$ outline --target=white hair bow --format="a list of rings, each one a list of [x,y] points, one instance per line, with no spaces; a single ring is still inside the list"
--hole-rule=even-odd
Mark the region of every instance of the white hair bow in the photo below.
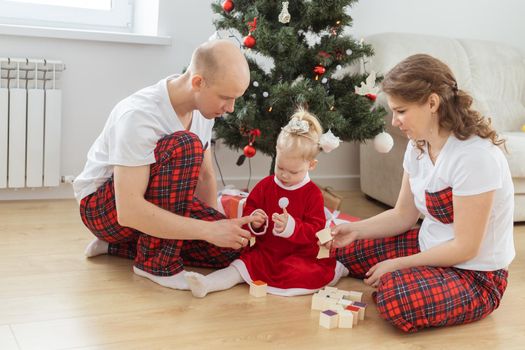
[[[305,134],[309,132],[309,124],[307,121],[301,120],[294,118],[295,119],[291,119],[289,123],[283,128],[286,132],[294,134]]]

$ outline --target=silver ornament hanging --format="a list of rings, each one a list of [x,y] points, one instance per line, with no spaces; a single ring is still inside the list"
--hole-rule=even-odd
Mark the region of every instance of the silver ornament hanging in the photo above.
[[[279,22],[286,24],[290,22],[291,16],[289,12],[288,11],[288,6],[289,2],[288,1],[284,1],[283,3],[282,1],[282,10],[278,17]]]

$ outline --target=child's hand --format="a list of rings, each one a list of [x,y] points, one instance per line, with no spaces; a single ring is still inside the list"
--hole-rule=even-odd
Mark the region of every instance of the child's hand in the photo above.
[[[272,220],[274,223],[274,230],[278,233],[282,233],[286,227],[288,220],[288,215],[285,211],[285,213],[281,214],[274,213],[272,216]]]
[[[264,225],[267,220],[267,218],[266,214],[262,211],[255,211],[252,215],[255,219],[251,223],[252,228],[257,229],[258,229]]]

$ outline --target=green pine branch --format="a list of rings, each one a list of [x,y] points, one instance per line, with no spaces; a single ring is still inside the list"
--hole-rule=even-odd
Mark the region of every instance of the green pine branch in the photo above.
[[[216,121],[215,130],[217,137],[232,149],[243,149],[248,143],[248,131],[260,128],[262,137],[256,139],[254,145],[257,150],[274,158],[276,139],[281,129],[298,106],[305,106],[319,118],[325,130],[330,129],[344,141],[364,141],[383,131],[385,111],[381,108],[373,109],[373,102],[366,97],[355,94],[354,88],[366,79],[367,75],[355,74],[336,79],[331,76],[342,67],[359,63],[362,59],[373,55],[372,47],[342,34],[345,27],[352,25],[352,18],[347,13],[356,0],[336,1],[317,1],[297,0],[289,1],[288,9],[292,20],[287,24],[279,23],[278,17],[282,7],[282,1],[264,0],[251,1],[243,0],[233,0],[235,7],[230,13],[223,11],[222,0],[212,4],[212,9],[217,15],[214,21],[216,28],[239,33],[243,37],[249,34],[248,22],[257,17],[257,27],[252,33],[256,40],[256,46],[247,53],[251,76],[251,82],[245,94],[236,101],[235,112]],[[273,67],[266,73],[268,67],[260,67],[251,53],[257,53],[267,58],[265,65]],[[325,66],[326,72],[322,75],[314,74],[314,67],[318,65]],[[313,35],[318,38],[316,43],[309,42],[308,37]],[[264,92],[268,93],[267,97],[262,96]]]

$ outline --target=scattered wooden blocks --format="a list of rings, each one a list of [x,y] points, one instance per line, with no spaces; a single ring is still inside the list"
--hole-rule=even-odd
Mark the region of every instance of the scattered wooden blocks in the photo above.
[[[337,312],[330,310],[325,310],[320,313],[319,325],[325,328],[330,329],[337,328],[339,323],[339,315]]]
[[[353,328],[353,326],[358,324],[358,320],[364,320],[366,308],[367,304],[362,302],[362,292],[338,290],[336,287],[326,287],[322,290],[320,290],[312,296],[312,310],[320,310],[320,326],[330,329],[335,328]]]
[[[256,280],[258,281],[253,281],[250,286],[250,294],[255,297],[261,297],[266,296],[267,292],[267,283],[263,282],[264,281]]]

